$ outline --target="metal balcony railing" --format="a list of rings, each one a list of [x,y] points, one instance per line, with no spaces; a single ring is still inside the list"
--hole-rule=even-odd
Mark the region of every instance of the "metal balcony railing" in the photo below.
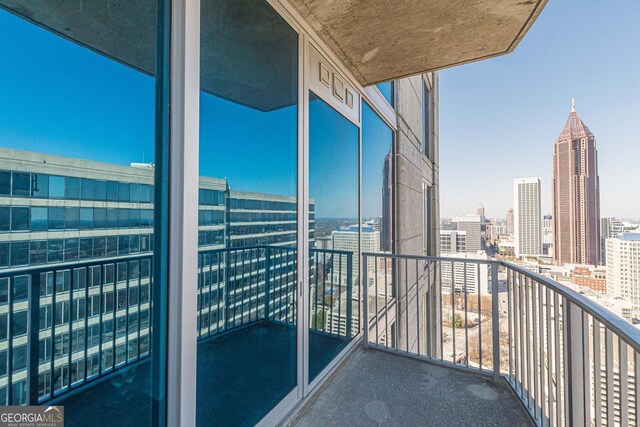
[[[22,268],[0,271],[0,389],[5,388],[4,401],[11,405],[41,404],[58,400],[66,394],[101,378],[146,360],[150,354],[152,326],[151,322],[154,297],[152,254],[143,254],[115,258]],[[274,245],[199,251],[198,257],[198,337],[202,340],[261,322],[270,322],[294,328],[296,320],[296,249]],[[310,284],[312,322],[310,330],[342,339],[353,336],[353,253],[345,251],[311,249],[310,254]]]
[[[504,378],[519,397],[537,425],[586,426],[638,425],[639,401],[637,380],[640,376],[640,330],[573,290],[519,266],[507,262],[466,258],[410,256],[380,253],[364,253],[363,257],[364,309],[364,345],[492,376],[496,380]]]

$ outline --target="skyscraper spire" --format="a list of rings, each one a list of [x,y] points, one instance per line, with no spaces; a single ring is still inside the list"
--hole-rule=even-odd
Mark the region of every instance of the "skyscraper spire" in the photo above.
[[[576,112],[575,107],[575,100],[573,96],[572,99],[572,103],[571,112]]]

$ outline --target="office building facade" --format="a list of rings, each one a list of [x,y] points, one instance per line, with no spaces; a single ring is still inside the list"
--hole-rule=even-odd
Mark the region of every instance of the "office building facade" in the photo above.
[[[453,218],[453,222],[456,223],[456,229],[459,231],[464,231],[466,234],[466,252],[471,253],[475,253],[484,249],[482,245],[481,218],[479,215],[469,214],[465,214]]]
[[[514,221],[514,239],[516,255],[518,257],[529,255],[539,255],[543,254],[542,241],[541,189],[541,182],[540,178],[518,178],[513,181]]]
[[[632,317],[638,317],[640,314],[640,233],[625,233],[606,239],[606,257],[607,261],[606,270],[606,290],[608,294],[614,297],[623,299],[631,302],[631,309],[627,314],[626,320],[630,321]]]
[[[440,230],[440,250],[441,254],[447,254],[466,253],[466,231],[446,230]]]

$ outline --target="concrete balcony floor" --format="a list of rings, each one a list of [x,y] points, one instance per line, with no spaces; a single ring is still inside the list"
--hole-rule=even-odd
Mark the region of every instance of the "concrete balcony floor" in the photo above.
[[[297,427],[334,426],[506,426],[528,426],[533,425],[523,407],[505,383],[496,383],[482,376],[432,364],[418,360],[377,350],[362,348],[350,357],[312,402],[308,404],[291,424]]]

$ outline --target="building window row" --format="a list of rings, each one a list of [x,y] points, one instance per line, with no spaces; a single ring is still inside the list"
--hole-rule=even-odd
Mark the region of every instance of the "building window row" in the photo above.
[[[58,207],[43,207],[1,206],[0,211],[0,232],[29,232],[70,230],[110,229],[144,227],[153,227],[153,209],[98,208]]]
[[[92,179],[23,172],[0,171],[0,196],[28,197],[76,200],[108,201],[153,203],[153,187],[148,184],[143,184]]]
[[[135,234],[129,235],[93,237],[7,242],[0,242],[0,268],[43,264],[68,261],[73,261],[148,252],[153,250],[153,234]]]

